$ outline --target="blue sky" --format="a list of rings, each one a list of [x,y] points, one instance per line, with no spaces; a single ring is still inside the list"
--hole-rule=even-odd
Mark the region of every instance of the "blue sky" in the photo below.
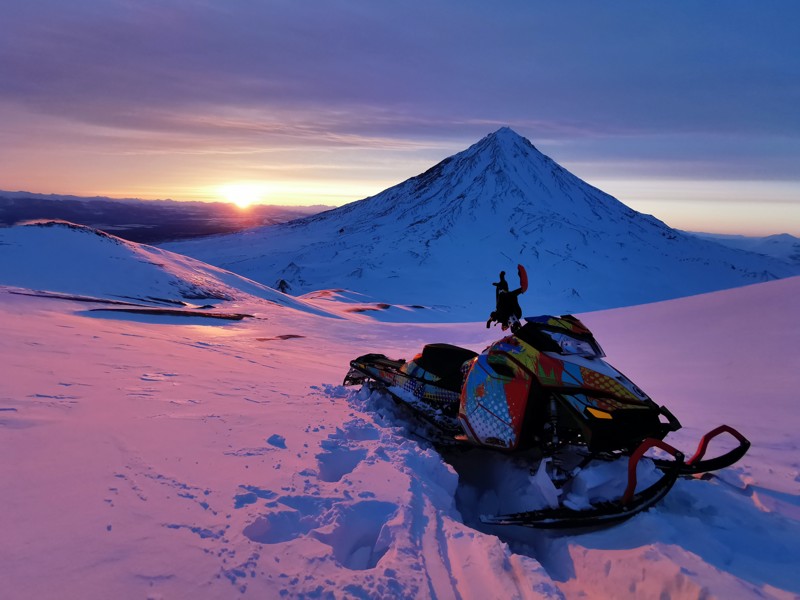
[[[251,186],[265,201],[339,204],[371,195],[421,171],[506,124],[571,171],[634,207],[682,228],[749,233],[800,232],[800,2],[674,1],[669,3],[570,1],[441,2],[297,1],[0,0],[0,189],[154,198],[217,199],[233,186]]]

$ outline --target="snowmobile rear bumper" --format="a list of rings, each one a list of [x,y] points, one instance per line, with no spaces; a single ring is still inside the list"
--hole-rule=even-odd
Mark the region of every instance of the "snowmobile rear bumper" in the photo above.
[[[355,368],[351,368],[344,378],[343,383],[344,386],[350,386],[362,384],[369,379],[365,374]]]

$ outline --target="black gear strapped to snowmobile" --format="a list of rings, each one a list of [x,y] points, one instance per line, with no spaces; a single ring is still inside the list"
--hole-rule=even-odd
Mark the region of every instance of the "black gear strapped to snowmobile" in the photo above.
[[[504,331],[509,329],[514,332],[521,327],[520,320],[522,317],[522,310],[519,304],[518,296],[527,291],[528,285],[528,279],[526,270],[522,265],[518,265],[517,269],[520,282],[519,288],[509,291],[507,283],[505,279],[505,272],[501,271],[499,275],[499,281],[494,283],[495,291],[495,300],[496,306],[494,310],[487,321],[486,326],[488,328],[494,323],[499,323]]]
[[[392,360],[381,354],[367,354],[352,360],[344,385],[364,385],[381,389],[435,427],[438,434],[431,442],[441,445],[469,444],[506,452],[536,451],[542,458],[555,457],[573,451],[584,455],[583,463],[628,458],[626,490],[619,498],[597,502],[588,508],[573,508],[561,502],[559,506],[515,513],[480,517],[484,523],[552,528],[594,526],[622,521],[660,502],[680,476],[693,476],[730,466],[744,456],[751,443],[734,428],[723,424],[702,437],[695,454],[689,459],[662,439],[682,426],[667,408],[657,404],[629,379],[604,360],[605,355],[589,329],[573,315],[527,317],[523,325],[517,297],[527,289],[527,275],[521,264],[518,268],[521,286],[509,293],[503,272],[496,285],[496,307],[486,326],[497,320],[510,334],[495,342],[480,353],[448,344],[429,344],[411,360]],[[649,458],[662,475],[644,490],[637,491],[637,467],[645,454],[655,447],[670,458]],[[739,443],[733,450],[714,458],[704,459],[710,441],[726,432]],[[575,468],[557,473],[560,487],[568,486],[576,472]]]

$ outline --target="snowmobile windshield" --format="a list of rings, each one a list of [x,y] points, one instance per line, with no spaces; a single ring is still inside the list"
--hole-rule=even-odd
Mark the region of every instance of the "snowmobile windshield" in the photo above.
[[[559,353],[563,355],[575,355],[590,358],[602,358],[605,354],[594,339],[590,338],[579,338],[563,332],[548,331],[544,331],[560,348]]]

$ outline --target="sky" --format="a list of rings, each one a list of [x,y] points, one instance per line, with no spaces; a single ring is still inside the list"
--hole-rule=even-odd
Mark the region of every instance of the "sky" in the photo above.
[[[669,3],[509,0],[490,3],[473,0],[411,1],[179,0],[0,0],[0,189],[44,193],[194,200],[247,199],[282,204],[341,204],[369,196],[421,172],[506,124],[569,170],[631,206],[683,229],[745,234],[800,233],[800,4],[795,1],[679,0]]]

